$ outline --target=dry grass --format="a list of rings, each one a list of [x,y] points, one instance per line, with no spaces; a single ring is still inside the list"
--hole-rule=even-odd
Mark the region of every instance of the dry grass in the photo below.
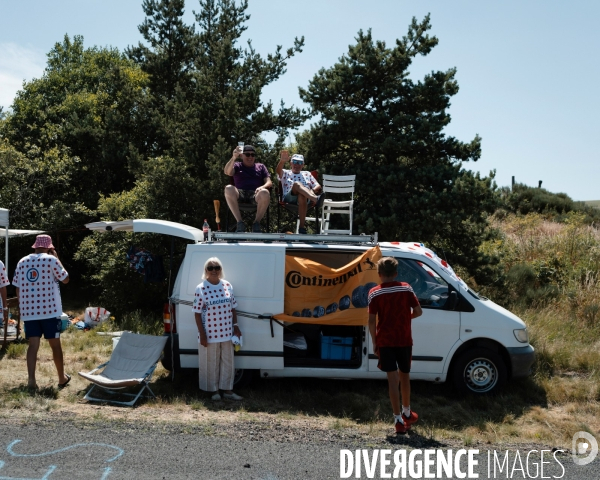
[[[346,381],[307,379],[284,379],[258,380],[241,392],[246,399],[241,404],[215,403],[197,389],[196,373],[178,374],[172,382],[169,373],[159,366],[152,388],[158,396],[157,400],[143,401],[134,409],[86,403],[82,398],[90,384],[75,374],[67,390],[57,391],[54,366],[47,342],[42,342],[39,355],[38,370],[39,391],[33,392],[26,388],[26,368],[24,350],[18,355],[4,355],[0,361],[0,374],[3,380],[0,390],[0,418],[40,418],[61,412],[71,418],[94,422],[99,421],[147,422],[156,424],[205,425],[206,434],[211,434],[216,424],[277,422],[318,431],[357,432],[366,439],[386,439],[391,430],[391,414],[385,381]],[[458,398],[444,385],[414,382],[412,402],[422,419],[412,428],[416,435],[440,442],[452,442],[467,446],[479,443],[495,445],[529,443],[568,447],[574,432],[584,430],[597,434],[600,430],[600,390],[597,376],[573,374],[547,376],[538,373],[532,378],[514,383],[498,397],[474,398]],[[68,373],[86,370],[106,360],[111,354],[112,338],[75,330],[63,334],[63,347]],[[20,345],[13,345],[12,352],[19,350]]]

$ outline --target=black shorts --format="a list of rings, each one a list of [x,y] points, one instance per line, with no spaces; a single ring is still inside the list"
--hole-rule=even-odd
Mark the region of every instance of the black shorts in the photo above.
[[[404,347],[379,347],[379,357],[378,368],[385,372],[391,372],[399,370],[403,373],[410,373],[412,357],[412,346],[408,346]]]
[[[254,190],[238,190],[239,195],[238,200],[239,203],[249,204],[254,205],[256,205],[256,201],[255,197],[256,195],[256,191]]]

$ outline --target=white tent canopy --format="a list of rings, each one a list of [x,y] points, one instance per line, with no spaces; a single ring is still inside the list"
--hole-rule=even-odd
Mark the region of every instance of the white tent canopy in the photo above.
[[[9,229],[8,232],[8,237],[10,238],[14,237],[18,237],[30,235],[37,235],[41,234],[45,232],[44,230],[29,230],[13,229]]]

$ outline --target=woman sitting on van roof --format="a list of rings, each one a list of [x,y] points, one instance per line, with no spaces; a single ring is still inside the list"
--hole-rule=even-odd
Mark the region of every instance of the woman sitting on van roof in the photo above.
[[[223,279],[224,273],[221,261],[215,256],[207,260],[204,266],[203,281],[196,288],[193,309],[198,330],[199,388],[204,391],[213,392],[212,400],[218,401],[222,398],[219,390],[223,391],[223,398],[230,400],[242,400],[242,397],[232,391],[234,380],[234,347],[232,343],[232,335],[241,338],[241,332],[238,326],[236,313],[237,303],[234,296],[232,285]]]

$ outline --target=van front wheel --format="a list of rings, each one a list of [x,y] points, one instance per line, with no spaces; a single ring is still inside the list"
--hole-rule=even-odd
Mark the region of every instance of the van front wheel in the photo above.
[[[461,394],[495,394],[501,389],[507,379],[507,369],[500,355],[493,351],[485,348],[476,348],[465,352],[459,356],[454,365],[452,373],[454,385],[457,391]]]
[[[241,388],[245,387],[250,384],[255,374],[256,370],[242,369],[235,369],[234,380],[234,388]]]

